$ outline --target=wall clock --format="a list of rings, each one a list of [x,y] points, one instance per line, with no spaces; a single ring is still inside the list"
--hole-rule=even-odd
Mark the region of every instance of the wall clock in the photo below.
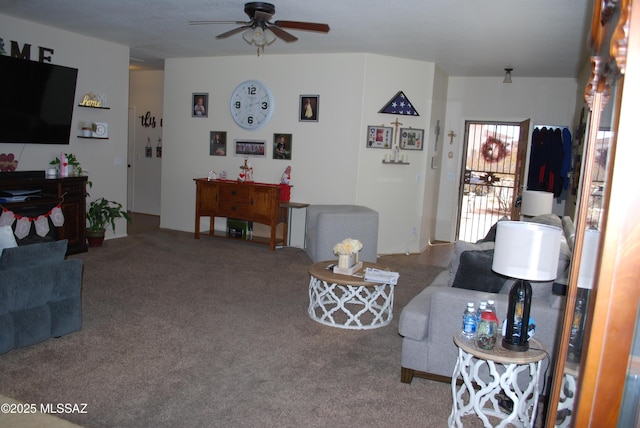
[[[230,105],[230,110],[232,118],[240,127],[250,130],[255,130],[260,128],[266,124],[271,118],[274,108],[274,100],[270,91],[266,85],[259,81],[255,80],[248,80],[238,85],[231,96]]]

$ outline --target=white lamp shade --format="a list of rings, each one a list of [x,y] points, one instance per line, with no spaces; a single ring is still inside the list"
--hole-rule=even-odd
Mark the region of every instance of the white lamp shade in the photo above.
[[[598,247],[600,236],[600,231],[593,229],[587,229],[585,233],[579,271],[577,286],[584,289],[592,289],[595,275],[595,268],[597,263]]]
[[[524,190],[522,195],[521,212],[522,216],[534,216],[552,213],[553,203],[553,193],[549,192],[541,191]]]
[[[509,277],[531,281],[548,281],[556,279],[562,232],[560,228],[543,224],[514,221],[502,221],[497,224],[495,244],[492,268],[495,272]]]

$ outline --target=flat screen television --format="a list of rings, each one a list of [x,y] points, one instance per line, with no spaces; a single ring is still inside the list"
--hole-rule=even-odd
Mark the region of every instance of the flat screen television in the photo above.
[[[69,144],[78,69],[0,55],[0,143]]]

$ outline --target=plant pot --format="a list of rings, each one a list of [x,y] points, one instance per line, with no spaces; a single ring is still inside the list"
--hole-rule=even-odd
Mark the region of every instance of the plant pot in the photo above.
[[[87,235],[87,239],[89,247],[101,247],[103,243],[105,236],[105,231],[104,229],[100,230],[93,230],[87,229],[86,233]]]

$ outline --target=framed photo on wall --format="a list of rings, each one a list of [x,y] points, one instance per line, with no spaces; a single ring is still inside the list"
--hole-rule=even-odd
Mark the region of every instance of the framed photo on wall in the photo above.
[[[209,93],[193,93],[192,98],[191,107],[192,117],[208,117],[208,103]]]
[[[367,148],[383,148],[388,149],[392,148],[393,142],[393,127],[373,126],[368,126],[367,139]]]
[[[304,122],[318,122],[319,108],[319,95],[300,95],[299,116],[299,121]]]
[[[209,143],[210,153],[211,156],[226,156],[227,152],[227,143],[226,145],[227,138],[226,131],[210,131],[210,139]]]
[[[266,140],[254,140],[240,139],[235,141],[235,156],[249,157],[266,157]]]
[[[405,128],[400,128],[400,140],[399,145],[401,149],[408,150],[423,150],[423,142],[424,131],[423,129]]]
[[[292,151],[292,134],[274,134],[273,149],[273,159],[279,159],[290,160]]]

